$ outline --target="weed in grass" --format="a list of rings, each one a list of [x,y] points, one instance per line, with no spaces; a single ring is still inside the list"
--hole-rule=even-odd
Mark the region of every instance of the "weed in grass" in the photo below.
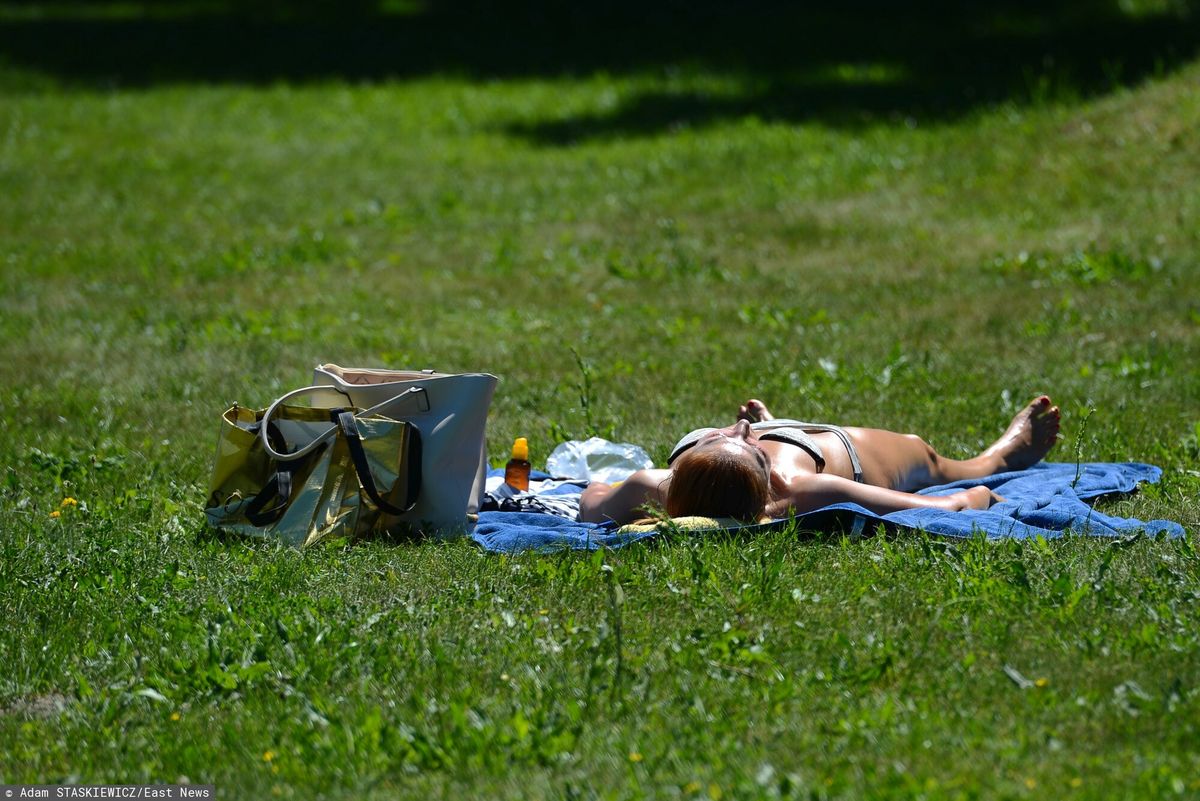
[[[1071,486],[1073,490],[1082,475],[1083,449],[1083,443],[1088,423],[1092,416],[1096,413],[1097,409],[1093,407],[1088,409],[1079,421],[1079,428],[1076,434],[1073,450],[1076,458],[1076,474]]]
[[[556,441],[597,437],[612,440],[615,436],[615,422],[608,422],[602,425],[596,409],[597,403],[597,393],[593,377],[597,367],[588,361],[573,347],[571,351],[580,377],[575,387],[578,392],[579,405],[576,410],[582,414],[582,435],[571,436],[573,429],[557,421],[550,421],[549,434]]]
[[[622,644],[621,608],[624,603],[624,592],[616,578],[612,565],[602,564],[601,570],[608,593],[607,622],[613,641],[613,652],[614,670],[610,694],[610,704],[623,704],[624,666],[624,650]]]

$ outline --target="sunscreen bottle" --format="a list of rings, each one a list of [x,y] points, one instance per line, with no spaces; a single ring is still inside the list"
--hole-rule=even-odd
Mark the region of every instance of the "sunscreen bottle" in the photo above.
[[[527,491],[529,487],[529,480],[531,465],[528,459],[528,445],[526,437],[515,438],[511,456],[505,467],[505,483],[520,491]]]

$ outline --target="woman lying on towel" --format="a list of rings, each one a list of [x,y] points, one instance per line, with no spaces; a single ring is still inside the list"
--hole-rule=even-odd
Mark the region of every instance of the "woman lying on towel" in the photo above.
[[[668,460],[669,469],[640,470],[616,486],[594,481],[583,493],[579,520],[593,522],[613,520],[621,524],[640,518],[645,507],[663,508],[672,517],[697,515],[755,522],[809,512],[839,502],[853,502],[877,514],[924,507],[948,510],[985,509],[1001,499],[982,485],[942,497],[912,494],[921,488],[1026,468],[1040,461],[1056,443],[1061,413],[1047,396],[1039,396],[1016,415],[1002,437],[976,457],[963,461],[944,458],[919,437],[875,429],[831,426],[775,418],[761,401],[752,399],[740,408],[737,422],[725,428],[696,430],[679,441]]]

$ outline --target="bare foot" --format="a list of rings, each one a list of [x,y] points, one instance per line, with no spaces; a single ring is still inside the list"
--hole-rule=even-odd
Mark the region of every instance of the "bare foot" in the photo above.
[[[1035,399],[1016,415],[1005,432],[994,444],[984,451],[982,455],[997,458],[999,462],[999,468],[1005,470],[1019,470],[1032,466],[1044,458],[1057,441],[1061,417],[1061,413],[1048,396],[1043,395]]]
[[[770,421],[775,419],[762,401],[757,399],[750,399],[743,405],[739,407],[737,419],[752,422]]]

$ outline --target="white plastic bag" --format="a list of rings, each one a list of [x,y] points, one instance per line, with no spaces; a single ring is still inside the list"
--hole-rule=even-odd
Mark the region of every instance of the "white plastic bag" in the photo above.
[[[547,459],[547,472],[556,477],[580,479],[610,483],[624,480],[639,469],[653,468],[653,462],[645,450],[639,446],[627,443],[614,443],[598,437],[593,437],[585,441],[569,441],[559,444]]]

